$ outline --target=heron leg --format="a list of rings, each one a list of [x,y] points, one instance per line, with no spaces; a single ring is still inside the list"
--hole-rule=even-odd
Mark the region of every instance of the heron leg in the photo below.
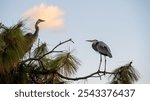
[[[102,61],[102,55],[100,53],[100,62],[98,71],[100,71],[100,69]]]
[[[104,56],[105,58],[105,63],[104,72],[104,76],[106,72],[106,56]]]

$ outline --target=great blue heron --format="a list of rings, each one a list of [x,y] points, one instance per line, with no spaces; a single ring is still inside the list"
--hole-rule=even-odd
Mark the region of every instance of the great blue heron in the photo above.
[[[92,47],[96,52],[100,53],[100,62],[98,71],[100,71],[101,64],[102,60],[102,56],[103,54],[105,58],[105,62],[104,75],[106,71],[106,56],[109,56],[107,57],[112,58],[111,50],[110,49],[107,44],[106,45],[103,41],[99,41],[95,39],[93,40],[87,40],[88,42],[92,42]]]
[[[46,20],[38,19],[36,23],[35,24],[35,31],[32,35],[32,33],[27,33],[25,36],[25,37],[27,40],[28,46],[29,48],[27,49],[32,49],[31,48],[33,44],[36,40],[38,36],[39,30],[39,26],[37,25],[41,22],[44,22]],[[27,51],[28,51],[29,50],[27,50]]]

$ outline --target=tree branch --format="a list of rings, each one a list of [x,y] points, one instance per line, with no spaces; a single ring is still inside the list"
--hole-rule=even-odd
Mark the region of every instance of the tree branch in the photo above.
[[[54,70],[46,70],[44,71],[32,71],[32,74],[37,74],[48,75],[52,73],[57,75],[63,79],[67,80],[71,80],[76,81],[86,79],[93,77],[95,78],[103,76],[105,72],[105,76],[107,73],[109,75],[113,75],[111,74],[116,75],[119,73],[117,72],[118,73],[111,72],[99,71],[99,70],[90,74],[86,76],[73,78],[71,77],[67,77],[61,74]],[[132,63],[131,61],[128,65],[127,63],[127,66],[131,65]],[[43,82],[48,82],[46,80]],[[97,76],[95,76],[96,74]],[[100,75],[100,74],[101,74],[102,75]],[[99,75],[99,76],[98,76],[98,75]]]
[[[61,42],[55,46],[52,50],[44,54],[40,57],[36,58],[30,58],[20,62],[22,63],[20,64],[23,64],[29,61],[35,60],[36,61],[40,60],[47,55],[55,52],[64,52],[62,51],[55,51],[55,49],[61,45],[66,43],[70,41],[73,43],[74,43],[71,38],[65,41]]]
[[[114,74],[116,73],[108,72],[100,71],[94,72],[86,76],[80,77],[75,78],[67,77],[61,74],[56,71],[52,70],[48,70],[46,71],[34,71],[30,72],[31,74],[30,75],[34,74],[34,75],[38,74],[37,75],[41,74],[42,75],[48,75],[52,73],[56,75],[57,75],[63,79],[76,81],[86,79],[93,77],[96,77],[94,78],[98,77],[100,76],[95,76],[95,75],[102,74],[101,76],[103,76],[105,72],[105,74],[111,74],[109,75]],[[38,83],[42,83],[40,82],[38,81],[36,81],[33,77],[31,78],[33,82]],[[43,81],[42,82],[43,83],[45,83],[50,79],[46,79]]]
[[[72,80],[77,81],[78,80],[87,79],[94,76],[94,75],[98,74],[103,73],[101,76],[103,76],[104,73],[108,74],[115,74],[111,72],[98,71],[93,73],[92,73],[86,76],[75,78],[66,77],[57,72],[56,73],[57,75],[64,79],[68,80]],[[99,77],[98,75],[97,77]]]
[[[53,52],[54,52],[55,49],[61,45],[70,41],[74,43],[72,40],[73,39],[68,39],[68,40],[61,42],[57,45],[50,51],[46,53],[40,57],[38,58],[41,59],[47,55]]]

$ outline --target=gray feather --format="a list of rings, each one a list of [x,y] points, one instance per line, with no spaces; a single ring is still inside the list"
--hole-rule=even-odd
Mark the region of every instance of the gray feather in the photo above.
[[[95,41],[94,43],[93,41],[92,47],[93,49],[101,54],[109,57],[112,58],[112,56],[110,48],[109,49],[108,45],[101,41]]]

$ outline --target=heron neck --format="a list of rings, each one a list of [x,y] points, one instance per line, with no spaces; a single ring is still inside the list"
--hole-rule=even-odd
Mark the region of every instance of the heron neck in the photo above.
[[[38,36],[39,28],[38,23],[35,24],[35,29],[34,36]]]
[[[92,47],[95,51],[99,51],[97,49],[98,42],[94,42],[92,45]]]

